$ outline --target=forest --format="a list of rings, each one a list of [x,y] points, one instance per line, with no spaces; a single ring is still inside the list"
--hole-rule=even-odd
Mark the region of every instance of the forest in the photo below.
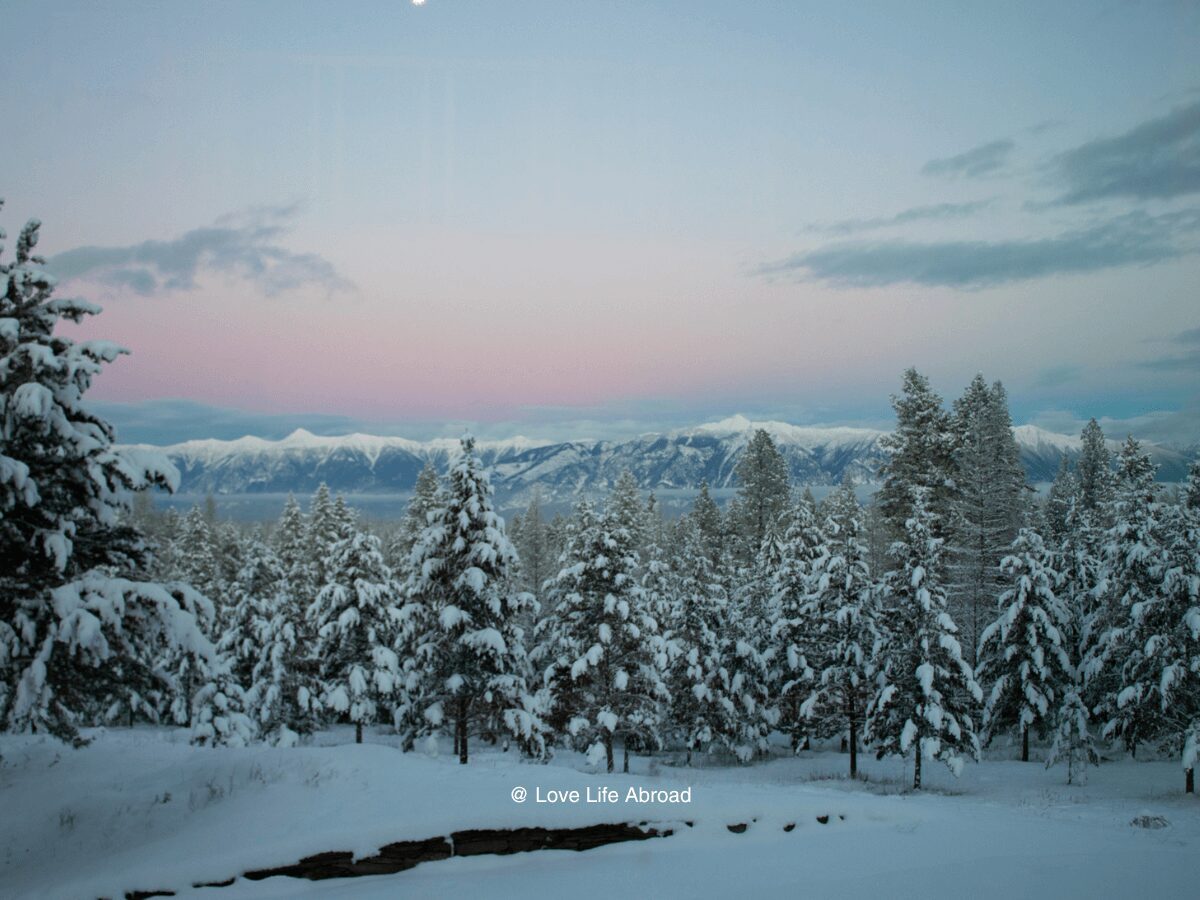
[[[939,761],[956,773],[998,739],[1018,741],[1025,761],[1035,741],[1072,783],[1113,753],[1170,755],[1181,763],[1185,791],[1192,792],[1200,726],[1200,464],[1182,485],[1162,485],[1138,441],[1129,436],[1115,452],[1094,419],[1084,430],[1080,462],[1062,469],[1045,497],[1028,487],[1017,456],[1004,387],[977,376],[949,407],[915,368],[904,372],[878,489],[864,505],[850,482],[820,501],[794,483],[768,432],[758,431],[737,464],[737,494],[722,510],[703,486],[688,513],[672,520],[625,475],[601,498],[583,497],[570,515],[545,518],[536,499],[507,526],[494,507],[489,479],[467,434],[447,474],[424,471],[402,522],[373,524],[324,487],[305,504],[290,500],[279,521],[254,527],[220,520],[214,504],[179,515],[154,509],[154,493],[177,485],[178,473],[164,458],[118,445],[113,427],[89,411],[84,395],[102,369],[125,351],[108,341],[70,339],[59,328],[100,312],[87,301],[59,297],[36,251],[40,222],[19,231],[10,261],[0,262],[0,717],[5,731],[44,734],[83,747],[88,729],[153,723],[185,727],[200,746],[297,745],[335,723],[385,732],[406,752],[444,738],[465,765],[480,742],[542,762],[561,749],[582,752],[592,768],[629,771],[629,758],[665,752],[735,766],[769,757],[781,734],[794,754],[831,739],[843,748],[853,777],[860,753],[912,759],[914,789],[922,786],[922,764]]]

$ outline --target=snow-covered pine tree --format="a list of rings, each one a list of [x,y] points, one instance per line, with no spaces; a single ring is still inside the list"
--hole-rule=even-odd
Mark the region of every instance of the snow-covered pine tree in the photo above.
[[[1096,420],[1092,418],[1083,429],[1081,435],[1081,453],[1076,465],[1079,499],[1083,509],[1094,515],[1103,526],[1107,528],[1108,522],[1104,519],[1109,513],[1109,508],[1113,498],[1113,483],[1112,460],[1103,432]]]
[[[659,745],[662,706],[670,697],[662,676],[665,648],[637,576],[639,561],[632,536],[611,510],[596,518],[585,500],[578,513],[578,524],[563,558],[562,567],[549,589],[550,614],[539,623],[537,658],[544,671],[544,680],[550,691],[553,721],[562,725],[574,746],[585,751],[594,766],[603,761],[610,773],[615,769],[614,748],[618,739],[626,743],[626,770],[630,740],[642,748]]]
[[[12,261],[0,261],[0,728],[44,731],[65,740],[79,742],[78,727],[114,697],[144,696],[168,685],[157,664],[163,649],[208,659],[214,650],[196,625],[196,613],[211,613],[211,603],[188,586],[137,581],[145,569],[148,549],[140,534],[126,523],[134,491],[177,485],[178,472],[159,454],[116,446],[113,428],[86,408],[82,398],[101,369],[126,351],[104,340],[75,341],[55,331],[61,321],[77,323],[101,310],[82,300],[53,298],[54,281],[35,252],[41,223],[33,219],[20,231]]]
[[[307,614],[317,635],[316,651],[324,690],[322,701],[324,708],[347,717],[355,726],[355,743],[362,743],[363,726],[379,721],[382,708],[390,704],[400,678],[399,661],[393,646],[397,635],[401,589],[384,559],[380,541],[373,535],[357,532],[336,542],[331,549],[326,581]]]
[[[1029,761],[1029,729],[1034,729],[1044,737],[1054,727],[1065,696],[1075,688],[1074,668],[1062,628],[1068,616],[1054,590],[1059,577],[1052,567],[1052,559],[1039,534],[1023,528],[998,568],[1009,586],[998,600],[999,616],[984,631],[980,640],[980,665],[976,674],[981,684],[990,685],[983,720],[985,744],[1002,730],[1015,729],[1022,741],[1022,761]]]
[[[998,564],[1005,557],[1021,523],[1025,477],[1011,426],[1006,394],[999,381],[989,388],[981,375],[976,375],[963,396],[955,402],[952,424],[955,432],[954,477],[956,488],[947,557],[947,574],[951,613],[962,629],[969,661],[974,665],[981,632],[992,616],[1000,589]]]
[[[239,684],[248,689],[253,683],[253,673],[261,654],[260,633],[263,622],[270,619],[278,602],[278,594],[285,580],[282,564],[272,549],[258,537],[252,537],[246,542],[242,553],[243,563],[229,591],[230,598],[218,645],[218,651],[229,659],[232,674]]]
[[[707,481],[702,480],[689,515],[695,523],[700,532],[705,550],[714,568],[722,568],[725,550],[724,529],[720,509],[712,498]]]
[[[735,723],[737,731],[732,747],[741,760],[747,761],[756,753],[765,753],[769,745],[769,735],[781,720],[777,702],[780,671],[771,630],[774,620],[774,575],[781,567],[784,557],[783,539],[778,533],[783,517],[779,523],[772,523],[768,528],[752,564],[743,568],[724,612],[726,641],[724,666],[729,676],[729,694],[735,705]]]
[[[442,506],[439,498],[440,484],[436,470],[432,463],[427,463],[420,472],[415,483],[412,496],[407,504],[404,516],[388,549],[388,562],[397,573],[407,574],[406,569],[413,549],[421,533],[428,524],[427,518],[430,512]]]
[[[850,777],[857,777],[857,750],[877,654],[881,642],[876,620],[876,609],[880,588],[871,575],[867,559],[868,549],[861,539],[861,518],[852,483],[845,483],[835,494],[824,529],[825,539],[811,565],[810,590],[803,613],[816,635],[808,659],[814,673],[799,714],[815,722],[813,732],[820,736],[843,733],[850,756]]]
[[[1091,627],[1096,637],[1093,651],[1086,663],[1088,686],[1096,698],[1096,712],[1105,724],[1104,735],[1123,737],[1126,747],[1135,754],[1137,745],[1152,728],[1152,723],[1145,721],[1147,709],[1138,705],[1120,705],[1119,698],[1123,687],[1120,669],[1133,651],[1131,625],[1134,606],[1153,601],[1160,595],[1166,567],[1164,539],[1160,517],[1162,511],[1154,479],[1156,468],[1139,443],[1130,435],[1120,451],[1111,517],[1112,524],[1104,536],[1104,561],[1105,580],[1100,604]]]
[[[747,567],[752,564],[768,534],[778,530],[789,503],[790,495],[789,474],[786,461],[768,432],[761,428],[756,430],[741,454],[735,469],[737,485],[737,525],[745,555],[736,562]]]
[[[811,690],[815,671],[809,658],[819,653],[817,625],[809,616],[808,600],[811,588],[812,564],[821,555],[825,537],[817,518],[815,505],[808,494],[799,498],[795,505],[781,548],[781,558],[772,578],[770,613],[770,634],[779,702],[779,728],[790,736],[793,752],[800,751],[807,743],[812,727],[800,708]]]
[[[245,692],[232,671],[230,658],[220,655],[213,664],[205,681],[196,693],[193,702],[191,743],[203,746],[245,747],[255,739],[255,728],[253,720],[247,713],[247,700]]]
[[[173,565],[172,577],[190,584],[214,602],[220,615],[221,600],[225,591],[221,570],[220,550],[216,535],[201,506],[195,505],[183,516],[173,540],[171,555]]]
[[[689,766],[694,752],[706,753],[715,745],[733,748],[737,739],[737,711],[730,697],[730,676],[725,665],[729,608],[727,594],[712,568],[700,530],[694,521],[685,521],[681,535],[682,545],[676,565],[678,576],[668,629],[665,634],[668,650],[666,681],[670,696],[669,730],[686,751]]]
[[[1055,713],[1052,739],[1047,756],[1046,767],[1050,768],[1060,759],[1066,759],[1068,770],[1068,784],[1085,781],[1087,764],[1098,765],[1099,758],[1094,748],[1089,723],[1090,718],[1077,682],[1066,690]]]
[[[1188,508],[1186,502],[1164,509],[1163,533],[1169,545],[1160,563],[1162,569],[1159,589],[1132,604],[1126,644],[1129,650],[1121,665],[1121,687],[1116,703],[1119,715],[1137,722],[1139,740],[1159,740],[1182,755],[1186,792],[1194,793],[1194,772],[1200,728],[1200,511]],[[1193,466],[1191,488],[1198,479]]]
[[[305,537],[306,545],[306,561],[312,572],[312,595],[304,599],[310,603],[326,583],[331,562],[330,553],[333,546],[345,537],[345,508],[340,509],[327,484],[322,482],[313,496],[310,506]]]
[[[306,544],[307,524],[303,511],[293,495],[289,494],[281,515],[272,533],[272,545],[279,559],[285,573],[291,580],[295,580],[297,572],[308,563],[308,553]]]
[[[320,725],[318,662],[312,652],[317,639],[305,612],[314,597],[313,571],[308,554],[308,527],[304,516],[295,498],[290,496],[271,537],[284,577],[263,605],[263,616],[258,624],[256,634],[260,648],[246,700],[260,733],[277,745],[288,746],[314,731]]]
[[[1072,505],[1079,496],[1079,483],[1071,470],[1067,456],[1063,456],[1045,502],[1044,519],[1046,526],[1045,538],[1048,545],[1055,549],[1060,548],[1068,534],[1068,518]]]
[[[400,645],[405,668],[404,697],[397,719],[411,735],[435,733],[445,721],[453,721],[460,763],[468,763],[470,735],[503,729],[515,736],[527,752],[540,755],[543,741],[536,703],[526,684],[527,661],[520,615],[536,603],[529,594],[510,591],[509,578],[517,556],[506,534],[503,520],[493,509],[491,484],[475,450],[475,438],[464,434],[459,455],[450,469],[442,507],[432,511],[412,553],[403,609]]]
[[[962,754],[979,758],[979,745],[972,718],[973,706],[982,702],[982,693],[967,662],[963,659],[956,626],[947,610],[942,567],[943,540],[934,535],[933,518],[924,491],[918,489],[913,497],[903,539],[893,544],[892,554],[895,567],[886,577],[886,595],[879,615],[883,639],[878,659],[875,692],[868,708],[868,732],[877,747],[877,756],[914,753],[914,789],[921,789],[922,759],[942,760],[956,776],[962,771]]]
[[[897,420],[895,431],[880,441],[890,454],[881,471],[883,483],[876,500],[894,536],[905,533],[906,521],[911,517],[912,499],[916,492],[925,491],[927,509],[933,514],[932,525],[936,536],[944,536],[952,521],[951,512],[955,494],[954,433],[952,420],[943,407],[943,401],[931,388],[928,379],[912,367],[903,374],[902,394],[891,397]]]
[[[519,559],[519,582],[521,589],[533,595],[540,604],[543,600],[545,582],[554,574],[554,563],[555,557],[548,532],[548,525],[542,515],[540,491],[535,486],[526,510],[520,521],[520,527],[512,537]]]

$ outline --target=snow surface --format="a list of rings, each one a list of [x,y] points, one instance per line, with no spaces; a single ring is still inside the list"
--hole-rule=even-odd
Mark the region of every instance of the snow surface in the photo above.
[[[974,897],[1193,896],[1200,835],[1200,799],[1184,796],[1178,762],[1114,762],[1092,772],[1087,786],[1065,786],[1063,770],[1003,760],[968,766],[957,783],[942,767],[927,767],[927,792],[904,793],[911,772],[901,761],[859,758],[870,782],[845,780],[846,756],[830,752],[742,767],[676,768],[637,757],[630,776],[586,774],[579,754],[562,754],[549,767],[523,763],[515,755],[480,746],[470,765],[394,749],[395,737],[381,732],[354,746],[347,729],[319,735],[316,747],[211,749],[189,746],[184,731],[143,728],[100,732],[92,746],[75,751],[44,737],[3,736],[0,775],[0,897],[117,897],[127,890],[169,889],[207,898],[486,896],[490,897],[751,896]],[[625,821],[662,823],[677,829],[670,838],[608,846],[582,853],[555,851],[444,860],[393,875],[315,882],[281,878],[194,891],[192,882],[222,880],[249,869],[286,865],[313,853],[343,849],[367,856],[388,842],[439,836],[458,829],[585,825]],[[691,805],[536,804],[533,789],[594,790],[604,784],[624,793],[629,786],[694,789]],[[1171,826],[1157,831],[1131,827],[1130,819],[1145,814],[1165,816]],[[519,805],[509,795],[517,784],[530,790],[530,799]],[[726,825],[749,822],[745,834],[731,834]]]

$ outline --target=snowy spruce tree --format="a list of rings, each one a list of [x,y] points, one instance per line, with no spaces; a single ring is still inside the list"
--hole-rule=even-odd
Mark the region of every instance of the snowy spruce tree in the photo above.
[[[306,612],[314,597],[314,571],[309,559],[307,522],[297,502],[290,496],[271,537],[284,578],[262,605],[262,616],[256,628],[259,651],[247,696],[247,702],[260,734],[271,743],[288,747],[316,730],[321,725],[319,662],[314,654],[317,638]]]
[[[1068,614],[1053,591],[1058,578],[1049,555],[1038,533],[1022,529],[999,568],[1009,586],[999,598],[999,616],[982,632],[977,680],[989,686],[983,721],[986,744],[1000,731],[1013,729],[1021,736],[1021,761],[1029,761],[1029,737],[1031,728],[1044,736],[1053,730],[1065,696],[1075,688],[1074,668],[1063,629]]]
[[[441,496],[444,505],[431,511],[411,555],[399,645],[404,663],[403,701],[398,712],[398,722],[411,739],[440,731],[444,722],[452,723],[460,763],[469,762],[469,738],[475,734],[512,734],[527,752],[540,755],[543,748],[542,728],[534,695],[528,690],[525,633],[519,622],[523,612],[536,602],[529,594],[512,590],[509,580],[517,557],[492,502],[492,486],[475,451],[474,438],[465,434]]]
[[[597,517],[585,500],[578,509],[576,530],[562,559],[562,567],[549,590],[550,614],[539,623],[536,658],[551,696],[551,719],[577,749],[586,751],[590,762],[614,771],[616,742],[624,742],[626,771],[631,742],[640,748],[659,746],[663,704],[670,698],[662,676],[666,652],[638,578],[639,560],[633,537],[612,509]]]
[[[87,409],[82,400],[96,374],[125,351],[106,340],[75,341],[56,331],[61,322],[78,323],[101,310],[83,300],[54,298],[54,281],[35,252],[41,224],[33,219],[20,231],[11,261],[0,260],[0,728],[44,732],[78,743],[80,728],[117,697],[126,704],[172,686],[158,664],[163,649],[208,660],[214,649],[197,626],[196,613],[211,614],[211,602],[186,585],[143,581],[149,550],[140,534],[127,524],[133,492],[155,487],[175,488],[179,474],[162,456],[117,445],[112,427]]]
[[[739,543],[744,555],[737,561],[744,566],[751,566],[768,534],[780,531],[781,521],[787,510],[790,496],[788,465],[768,432],[761,428],[756,430],[740,455],[735,471],[737,485],[736,528],[741,537]]]
[[[668,617],[665,636],[668,649],[667,687],[670,695],[669,729],[677,742],[685,749],[689,765],[694,753],[705,753],[715,746],[734,748],[737,741],[737,710],[730,694],[730,675],[726,665],[727,632],[730,628],[728,598],[712,567],[700,530],[694,522],[686,520],[683,524],[682,546],[676,566],[678,572],[673,607]]]
[[[954,468],[955,492],[947,560],[947,573],[951,612],[962,629],[969,659],[974,665],[981,632],[993,614],[1000,590],[999,563],[1007,554],[1021,524],[1025,489],[1025,475],[1012,431],[1006,393],[999,381],[989,388],[981,375],[977,375],[961,398],[955,402],[952,425],[955,433]]]
[[[1161,560],[1161,580],[1158,590],[1131,603],[1127,638],[1123,642],[1128,648],[1120,667],[1120,689],[1116,701],[1118,717],[1137,722],[1140,739],[1162,741],[1172,752],[1180,754],[1185,772],[1185,792],[1195,792],[1194,774],[1200,737],[1200,511],[1188,507],[1185,502],[1164,511],[1164,532],[1170,544]],[[1194,463],[1189,487],[1194,489],[1200,480]]]
[[[955,496],[954,428],[952,420],[943,407],[942,399],[932,389],[927,378],[911,367],[903,375],[902,394],[891,397],[897,420],[896,429],[880,441],[890,455],[882,468],[883,484],[877,496],[877,503],[894,536],[904,534],[915,494],[923,491],[926,505],[932,514],[932,525],[937,536],[944,537],[953,520],[952,507]]]
[[[811,691],[816,672],[812,662],[820,653],[817,624],[811,617],[810,599],[814,561],[822,554],[825,536],[818,520],[815,505],[809,496],[801,496],[795,506],[781,548],[781,558],[772,578],[770,615],[770,636],[779,708],[779,728],[790,736],[794,753],[806,746],[813,725],[803,712],[802,706]]]
[[[1165,542],[1160,519],[1163,511],[1154,481],[1155,467],[1137,440],[1129,437],[1120,451],[1110,518],[1112,524],[1105,534],[1103,559],[1105,578],[1102,594],[1090,627],[1096,636],[1093,649],[1086,663],[1086,678],[1095,703],[1094,711],[1104,724],[1103,733],[1110,737],[1120,737],[1134,756],[1139,742],[1151,738],[1154,723],[1147,720],[1147,708],[1137,704],[1121,704],[1122,666],[1134,651],[1133,610],[1140,604],[1153,602],[1159,597],[1166,568]]]
[[[244,690],[233,673],[230,657],[221,655],[211,666],[206,679],[193,698],[192,729],[191,743],[203,746],[245,747],[252,743],[256,735],[254,720],[247,714],[247,698]]]
[[[802,613],[813,634],[808,660],[813,672],[800,712],[819,737],[842,733],[850,755],[850,777],[856,777],[858,744],[865,718],[870,686],[881,641],[876,617],[879,589],[867,562],[868,550],[861,538],[862,523],[852,484],[844,484],[834,495],[818,556],[811,562],[810,589]]]
[[[331,547],[326,583],[307,612],[317,636],[316,652],[323,687],[322,706],[334,713],[345,716],[355,725],[355,743],[362,743],[363,726],[378,722],[384,709],[388,711],[400,677],[398,657],[394,649],[399,615],[400,588],[384,560],[380,542],[377,537],[359,532],[342,538]]]
[[[868,709],[868,730],[879,755],[914,755],[914,789],[921,789],[923,759],[943,761],[956,776],[961,772],[963,754],[978,760],[980,746],[973,726],[973,710],[982,700],[982,693],[962,655],[955,624],[947,611],[942,560],[943,541],[933,533],[933,518],[923,490],[914,493],[903,539],[893,544],[892,555],[895,568],[888,574],[880,621],[883,634],[877,669],[875,692]]]
[[[247,690],[253,683],[253,673],[261,652],[260,631],[264,621],[268,620],[281,602],[279,594],[285,580],[283,568],[274,551],[258,537],[251,537],[246,543],[242,553],[243,564],[229,589],[229,597],[218,643],[218,652],[229,658],[233,677]]]

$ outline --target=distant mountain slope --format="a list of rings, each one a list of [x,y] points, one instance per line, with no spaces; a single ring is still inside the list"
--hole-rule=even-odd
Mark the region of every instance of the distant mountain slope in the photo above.
[[[860,428],[799,426],[778,422],[753,422],[739,415],[718,422],[621,441],[538,441],[519,437],[501,441],[479,441],[478,449],[502,501],[513,502],[538,485],[548,500],[564,502],[578,494],[605,491],[627,467],[645,490],[693,490],[704,480],[716,488],[732,488],[737,459],[756,428],[764,428],[774,437],[797,483],[838,484],[847,473],[862,482],[874,482],[886,454],[879,442],[886,432]],[[248,436],[234,441],[197,440],[161,448],[180,469],[184,494],[310,493],[323,481],[335,491],[360,494],[391,494],[408,492],[427,461],[443,472],[458,452],[458,441],[446,438],[423,442],[358,434],[328,438],[299,430],[277,442]],[[1033,482],[1052,480],[1062,458],[1074,459],[1079,453],[1079,439],[1024,425],[1013,428],[1028,477]],[[1162,480],[1179,480],[1185,477],[1191,453],[1148,444]]]

